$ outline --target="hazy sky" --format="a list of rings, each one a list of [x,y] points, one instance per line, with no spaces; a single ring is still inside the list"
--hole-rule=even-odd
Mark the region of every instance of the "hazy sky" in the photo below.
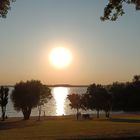
[[[39,80],[46,84],[56,84],[60,83],[79,84],[89,84],[94,82],[104,84],[112,83],[114,81],[128,81],[132,79],[133,75],[140,74],[140,11],[136,12],[134,6],[126,6],[125,8],[126,14],[115,22],[101,22],[99,17],[103,15],[103,10],[108,0],[17,0],[12,6],[11,10],[8,14],[6,19],[0,19],[0,84],[14,84],[22,80],[38,79]],[[56,47],[61,44],[71,50],[73,57],[73,61],[71,65],[65,69],[59,70],[53,67],[48,61],[48,57],[49,51],[54,47]]]

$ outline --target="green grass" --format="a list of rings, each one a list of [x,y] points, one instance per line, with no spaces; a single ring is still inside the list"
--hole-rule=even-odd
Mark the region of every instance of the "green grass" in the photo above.
[[[122,137],[139,136],[140,138],[140,115],[126,115],[122,116],[118,115],[120,116],[113,116],[113,118],[108,120],[102,117],[101,119],[85,120],[76,121],[74,117],[57,117],[47,118],[46,120],[38,121],[32,119],[28,121],[22,121],[18,119],[12,119],[6,122],[1,122],[0,125],[0,140],[37,140],[62,139],[72,139],[99,138]]]

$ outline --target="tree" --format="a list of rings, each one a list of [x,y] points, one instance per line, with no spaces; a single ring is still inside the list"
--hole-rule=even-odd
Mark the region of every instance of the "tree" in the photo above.
[[[8,12],[8,11],[11,7],[10,6],[12,2],[17,1],[15,0],[0,0],[0,17],[5,18],[6,18],[6,16]]]
[[[134,4],[136,9],[136,10],[140,10],[140,0],[107,0],[109,1],[105,8],[104,9],[104,14],[101,18],[102,21],[108,20],[115,21],[117,19],[119,18],[117,17],[124,15],[125,13],[123,7],[124,3],[130,4]],[[5,18],[6,18],[6,16],[8,12],[8,11],[11,7],[10,6],[12,2],[17,1],[15,0],[0,0],[0,17]]]
[[[112,108],[112,95],[107,92],[104,92],[104,102],[103,109],[105,112],[107,118],[111,117],[110,116],[110,112]]]
[[[20,82],[16,84],[12,93],[11,96],[12,102],[13,100],[14,108],[18,111],[20,111],[21,110],[23,114],[24,118],[24,120],[28,120],[30,117],[31,112],[32,108],[42,105],[42,104],[39,103],[45,103],[45,102],[50,96],[50,91],[48,87],[44,85],[39,81],[35,80],[31,80],[31,81],[24,82]]]
[[[76,116],[78,121],[79,117],[79,113],[80,115],[79,110],[80,109],[82,108],[82,96],[79,94],[72,93],[74,94],[70,94],[66,97],[69,99],[70,103],[69,106],[70,104],[71,108],[73,108],[77,110]]]
[[[133,79],[133,83],[140,83],[140,75],[134,75]]]
[[[109,114],[109,105],[110,105],[108,100],[110,99],[108,93],[106,89],[101,85],[91,84],[93,85],[90,85],[87,89],[87,94],[89,94],[89,101],[88,101],[89,103],[88,108],[92,110],[95,109],[97,112],[97,118],[99,118],[99,114],[100,110],[104,110],[108,112]]]
[[[120,83],[116,82],[111,85],[109,90],[112,96],[112,110],[115,111],[123,111],[124,105],[125,90],[126,84],[124,83]]]
[[[2,114],[2,120],[4,121],[5,120],[6,106],[8,102],[8,96],[9,88],[1,86],[0,91],[0,103]]]
[[[140,0],[107,0],[109,1],[105,8],[104,9],[104,14],[101,18],[102,21],[109,20],[115,21],[115,20],[119,18],[117,17],[124,15],[125,13],[123,7],[124,3],[130,4],[134,4],[136,9],[136,10],[140,10]],[[0,0],[0,17],[5,18],[6,18],[6,16],[8,12],[8,11],[11,7],[10,8],[11,3],[17,1],[15,0]]]
[[[140,111],[140,102],[139,104],[140,98],[140,77],[139,75],[135,75],[132,82],[126,84],[125,93],[124,102],[124,106],[123,110],[126,111],[130,111],[128,112],[132,111],[137,112],[135,111]]]
[[[137,112],[135,111],[140,111],[140,102],[139,104],[140,98],[140,77],[139,75],[135,75],[133,78],[132,82],[123,83],[119,83],[117,82],[112,84],[110,88],[110,91],[112,95],[112,104],[113,102],[112,109],[114,111],[123,111],[128,112],[133,111]]]
[[[104,14],[101,18],[102,21],[108,20],[115,21],[117,20],[119,16],[121,16],[125,14],[124,9],[124,7],[123,7],[125,3],[128,4],[134,4],[136,9],[136,10],[140,10],[140,0],[107,0],[109,1],[105,8],[104,9]]]
[[[40,97],[38,105],[38,109],[39,113],[38,120],[40,120],[41,113],[42,109],[42,106],[49,101],[52,97],[51,91],[49,87],[48,89],[48,87],[44,85],[42,88],[42,91],[40,93]]]

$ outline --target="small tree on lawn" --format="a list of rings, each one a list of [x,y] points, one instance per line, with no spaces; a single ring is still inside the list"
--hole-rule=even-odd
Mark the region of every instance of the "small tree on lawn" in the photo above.
[[[0,91],[0,103],[2,114],[2,120],[4,121],[5,120],[6,106],[8,102],[8,96],[9,88],[1,86]]]
[[[51,91],[49,87],[48,89],[48,87],[44,85],[42,88],[42,92],[40,94],[40,99],[38,105],[38,109],[39,113],[38,120],[40,120],[41,113],[43,105],[49,101],[52,97]]]
[[[77,110],[77,114],[76,115],[78,121],[79,117],[79,109],[83,108],[82,107],[82,96],[78,94],[73,94],[75,93],[68,95],[67,98],[68,98],[70,102],[69,106],[70,104],[71,108],[73,108]]]

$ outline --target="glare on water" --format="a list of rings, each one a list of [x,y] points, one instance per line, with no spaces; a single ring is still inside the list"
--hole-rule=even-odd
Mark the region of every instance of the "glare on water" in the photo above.
[[[52,89],[52,93],[56,102],[56,115],[63,115],[64,114],[65,116],[65,106],[64,108],[65,104],[65,101],[69,92],[69,89],[66,87],[56,87]]]
[[[53,98],[46,103],[42,109],[41,115],[44,116],[44,112],[46,116],[47,116],[64,115],[62,114],[66,115],[75,114],[75,110],[72,110],[70,106],[69,105],[70,101],[66,99],[68,94],[75,93],[79,94],[86,93],[87,88],[85,87],[52,87],[51,90],[51,92],[53,96]],[[18,112],[13,108],[13,104],[10,98],[10,96],[14,88],[12,87],[10,87],[9,98],[6,111],[6,115],[9,117],[23,117],[22,111]],[[32,111],[31,116],[38,116],[38,108],[34,108]],[[0,114],[1,116],[1,111]]]

